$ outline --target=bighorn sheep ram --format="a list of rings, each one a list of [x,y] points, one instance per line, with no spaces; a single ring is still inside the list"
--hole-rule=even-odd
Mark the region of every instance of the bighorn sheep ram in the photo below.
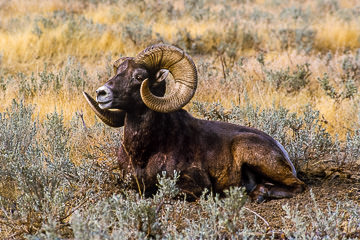
[[[84,96],[98,117],[106,124],[113,127],[124,127],[124,139],[118,154],[119,163],[122,170],[126,173],[131,173],[141,186],[145,185],[146,194],[150,195],[157,191],[157,174],[165,171],[171,174],[175,170],[180,172],[178,187],[190,197],[199,197],[205,188],[220,193],[231,186],[244,186],[252,199],[261,202],[268,199],[291,197],[303,191],[305,186],[303,182],[297,178],[295,169],[282,145],[265,133],[256,129],[227,123],[197,119],[181,108],[191,100],[197,88],[197,71],[193,60],[182,50],[173,46],[162,44],[158,44],[147,48],[135,57],[121,58],[114,63],[115,75],[102,86],[96,90],[97,95],[96,101],[84,92]],[[169,71],[172,75],[175,83],[171,85],[166,84]]]

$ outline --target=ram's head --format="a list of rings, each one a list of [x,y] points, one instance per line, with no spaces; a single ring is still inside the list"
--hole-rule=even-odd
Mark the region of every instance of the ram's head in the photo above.
[[[126,112],[132,112],[147,107],[154,111],[166,113],[175,111],[180,109],[190,101],[196,91],[197,83],[197,73],[195,65],[189,56],[182,50],[176,47],[163,44],[158,44],[147,48],[134,58],[129,57],[121,58],[114,63],[114,69],[115,75],[107,82],[102,86],[96,90],[97,95],[96,101],[84,92],[84,96],[98,117],[107,124],[113,127],[118,127],[123,126]],[[174,84],[165,84],[169,72],[174,80]]]

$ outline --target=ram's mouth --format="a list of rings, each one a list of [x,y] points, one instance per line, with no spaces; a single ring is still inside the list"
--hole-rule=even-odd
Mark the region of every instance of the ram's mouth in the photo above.
[[[112,105],[112,100],[108,100],[106,101],[97,101],[98,105],[101,109],[110,109]]]
[[[113,100],[110,100],[106,101],[97,101],[98,104],[106,104],[111,102]]]

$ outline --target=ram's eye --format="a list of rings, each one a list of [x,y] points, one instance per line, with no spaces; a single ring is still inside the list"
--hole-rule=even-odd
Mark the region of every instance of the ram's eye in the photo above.
[[[136,80],[141,81],[142,79],[140,75],[138,75],[134,78],[136,78]]]

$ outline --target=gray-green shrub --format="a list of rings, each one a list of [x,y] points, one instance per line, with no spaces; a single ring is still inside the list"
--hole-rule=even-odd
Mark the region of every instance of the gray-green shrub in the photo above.
[[[77,209],[98,198],[108,189],[107,185],[112,181],[111,188],[117,183],[117,178],[110,175],[106,165],[101,166],[94,159],[84,158],[79,164],[75,164],[70,158],[70,134],[74,134],[64,123],[62,114],[57,112],[49,114],[41,124],[37,119],[33,120],[33,107],[22,102],[13,101],[12,107],[0,114],[0,196],[1,222],[6,222],[5,226],[13,231],[14,236],[40,234],[50,228],[53,234],[68,236],[69,232],[66,227],[68,217]]]
[[[247,198],[242,188],[235,187],[225,191],[224,197],[206,192],[195,204],[186,202],[175,185],[180,173],[164,173],[158,176],[158,191],[152,198],[144,198],[139,192],[128,189],[130,179],[112,168],[116,156],[115,151],[121,143],[122,131],[113,131],[99,123],[85,129],[80,114],[75,115],[69,126],[65,126],[62,114],[54,110],[42,123],[33,115],[33,106],[14,101],[11,108],[0,114],[0,210],[0,221],[2,234],[12,232],[8,237],[26,237],[30,239],[68,238],[83,239],[142,239],[146,238],[167,239],[199,239],[276,238],[276,232],[267,232],[266,223],[255,214],[255,220],[251,225],[244,217],[244,212],[249,210],[243,207]],[[337,148],[347,153],[344,163],[351,163],[358,158],[360,142],[358,129],[351,134],[345,144],[335,144],[335,140],[331,139],[325,129],[321,127],[319,113],[308,106],[304,109],[304,115],[299,116],[283,108],[274,108],[262,110],[249,104],[245,107],[235,106],[228,112],[219,104],[195,103],[192,110],[209,119],[233,122],[255,127],[265,130],[285,145],[298,167],[303,170],[308,161],[320,158],[328,151]],[[288,237],[303,238],[341,237],[348,238],[355,237],[360,225],[359,220],[359,207],[352,202],[342,202],[334,209],[329,207],[325,217],[321,216],[314,200],[314,209],[301,216],[296,208],[285,207],[288,229],[283,229]],[[76,164],[71,161],[71,149],[83,151],[83,157]],[[96,141],[96,136],[104,136],[92,149],[85,148],[85,137]],[[345,236],[342,232],[346,223]],[[106,156],[105,160],[98,161]]]
[[[282,207],[286,213],[285,217],[283,219],[285,225],[291,225],[295,229],[292,231],[286,230],[285,232],[288,237],[296,239],[355,239],[359,237],[360,227],[360,208],[357,203],[350,201],[340,201],[333,207],[329,205],[325,212],[319,208],[313,192],[310,189],[310,195],[313,203],[306,206],[307,212],[306,214],[299,212],[298,205],[291,207],[287,204]]]

